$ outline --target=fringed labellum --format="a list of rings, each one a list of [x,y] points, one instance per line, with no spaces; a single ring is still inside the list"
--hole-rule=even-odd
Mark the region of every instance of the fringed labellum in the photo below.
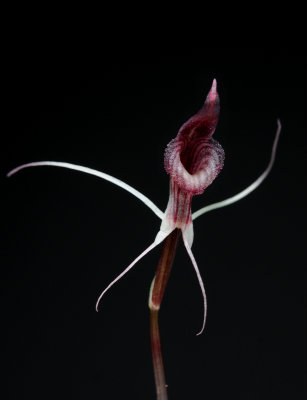
[[[214,79],[212,87],[202,108],[181,127],[176,137],[168,145],[165,151],[164,165],[167,172],[170,176],[170,196],[163,223],[163,229],[167,227],[170,230],[176,227],[186,231],[192,223],[191,206],[192,196],[203,193],[207,186],[211,184],[223,167],[224,157],[224,152],[220,144],[211,138],[214,132],[218,121],[219,113],[219,99],[216,87],[216,82]],[[192,244],[192,238],[187,238],[190,245]]]

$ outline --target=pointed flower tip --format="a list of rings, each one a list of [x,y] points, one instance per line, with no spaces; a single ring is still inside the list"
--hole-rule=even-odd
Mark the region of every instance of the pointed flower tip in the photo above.
[[[213,80],[212,86],[210,92],[216,92],[217,88],[217,82],[215,78]]]
[[[215,102],[218,96],[217,89],[217,83],[216,79],[213,79],[213,82],[210,90],[207,97],[206,102]]]

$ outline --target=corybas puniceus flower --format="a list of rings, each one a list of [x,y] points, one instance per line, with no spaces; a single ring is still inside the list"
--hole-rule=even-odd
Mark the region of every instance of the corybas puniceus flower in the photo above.
[[[204,313],[202,327],[199,334],[203,331],[205,325],[207,305],[205,291],[199,270],[191,249],[193,241],[193,220],[206,212],[229,205],[245,197],[259,186],[269,173],[274,163],[277,145],[281,128],[280,120],[277,120],[277,128],[270,161],[267,167],[257,180],[241,192],[223,201],[209,205],[191,214],[191,202],[194,195],[199,195],[212,183],[223,167],[224,152],[220,144],[212,138],[214,132],[217,125],[219,114],[219,101],[216,80],[214,80],[210,91],[202,108],[181,127],[176,137],[168,145],[165,151],[164,165],[167,172],[170,176],[170,191],[168,204],[164,213],[150,200],[140,192],[118,179],[107,174],[85,167],[64,162],[46,161],[33,162],[22,165],[9,172],[7,176],[11,176],[22,169],[29,167],[42,166],[53,166],[66,168],[94,175],[117,185],[134,195],[145,204],[162,220],[160,228],[153,243],[148,247],[119,275],[103,290],[96,303],[96,311],[103,295],[120,279],[143,257],[162,242],[176,229],[181,230],[183,241],[196,273],[202,291],[204,306]],[[155,308],[155,303],[150,305]],[[150,302],[154,301],[150,297]]]

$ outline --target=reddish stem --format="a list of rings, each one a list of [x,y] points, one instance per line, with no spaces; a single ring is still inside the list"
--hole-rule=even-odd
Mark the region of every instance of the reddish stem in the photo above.
[[[176,251],[178,240],[181,231],[179,229],[175,229],[165,240],[154,280],[153,281],[150,293],[149,301],[150,315],[150,329],[151,345],[153,362],[156,390],[157,396],[157,400],[167,400],[167,388],[164,371],[158,321],[158,314],[165,290]]]

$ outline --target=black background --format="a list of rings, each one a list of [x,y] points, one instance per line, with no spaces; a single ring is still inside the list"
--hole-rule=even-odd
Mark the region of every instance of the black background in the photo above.
[[[278,116],[283,126],[275,165],[270,175],[257,191],[234,205],[206,214],[195,221],[194,253],[204,280],[208,299],[207,326],[202,336],[196,337],[202,321],[202,300],[195,273],[181,244],[178,251],[160,315],[161,334],[170,399],[204,398],[269,399],[305,399],[304,384],[306,310],[303,306],[305,269],[306,115],[306,57],[301,51],[287,48],[182,48],[182,54],[139,57],[126,53],[112,55],[99,51],[99,62],[80,56],[68,61],[64,53],[51,56],[39,48],[31,53],[18,49],[2,78],[5,86],[1,158],[1,268],[2,363],[5,369],[3,389],[6,399],[155,399],[149,339],[148,291],[157,263],[161,246],[148,255],[104,297],[99,314],[95,312],[94,305],[101,290],[153,241],[159,227],[159,219],[137,199],[111,183],[73,171],[48,167],[25,170],[7,180],[5,176],[9,170],[23,163],[44,160],[65,161],[98,169],[125,181],[143,193],[164,210],[168,199],[168,177],[163,168],[163,151],[182,124],[201,107],[212,82],[216,77],[221,101],[220,121],[214,136],[226,150],[225,168],[204,194],[193,199],[193,210],[235,194],[246,187],[261,174],[268,162]]]

